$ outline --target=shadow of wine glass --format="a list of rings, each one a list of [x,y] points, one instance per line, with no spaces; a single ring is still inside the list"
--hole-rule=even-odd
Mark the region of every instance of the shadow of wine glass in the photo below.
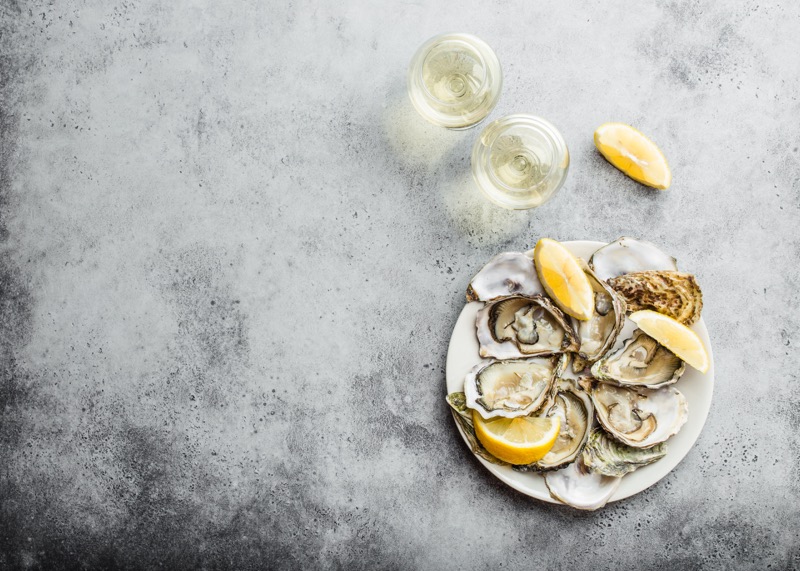
[[[508,210],[492,203],[478,189],[469,170],[469,161],[465,161],[465,167],[454,174],[449,181],[441,185],[439,196],[453,228],[472,246],[493,246],[505,243],[515,239],[528,228],[530,216],[527,211]]]
[[[421,117],[411,104],[402,86],[398,82],[383,115],[383,125],[386,143],[391,154],[399,164],[417,173],[424,172],[431,191],[437,191],[437,195],[452,229],[470,245],[492,246],[513,240],[528,227],[530,215],[524,211],[507,210],[492,203],[480,193],[472,178],[470,170],[470,158],[472,145],[482,131],[482,124],[467,130],[451,130],[431,124]]]
[[[395,157],[408,166],[419,167],[435,167],[447,156],[449,151],[464,138],[464,133],[460,131],[454,131],[431,124],[419,115],[399,85],[386,108],[383,118],[385,136],[390,149]]]

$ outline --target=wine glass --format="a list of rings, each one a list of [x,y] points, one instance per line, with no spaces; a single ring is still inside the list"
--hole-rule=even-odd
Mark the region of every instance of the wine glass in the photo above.
[[[425,119],[434,124],[452,129],[464,129],[476,125],[488,115],[498,102],[502,86],[502,73],[497,56],[487,44],[473,35],[461,33],[448,33],[433,37],[420,47],[411,61],[408,73],[408,91],[412,104]]]
[[[551,123],[539,117],[527,114],[515,114],[498,119],[487,125],[473,146],[472,155],[472,174],[479,188],[492,202],[509,209],[525,209],[538,207],[551,199],[564,183],[569,167],[569,152],[563,136]]]

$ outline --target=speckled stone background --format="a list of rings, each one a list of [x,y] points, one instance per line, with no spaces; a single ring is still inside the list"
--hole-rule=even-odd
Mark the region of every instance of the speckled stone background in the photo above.
[[[4,568],[458,569],[467,568],[783,569],[800,567],[800,405],[797,349],[800,342],[800,8],[796,3],[744,2],[444,2],[78,1],[52,2],[4,0],[0,6],[0,240],[0,566]],[[703,436],[677,469],[651,489],[594,514],[534,502],[499,483],[474,459],[458,436],[443,398],[446,347],[469,277],[496,251],[528,248],[539,238],[612,240],[622,234],[647,237],[678,257],[681,267],[697,274],[705,294],[705,317],[715,352],[718,385]],[[568,182],[554,201],[534,212],[507,212],[486,203],[470,183],[468,153],[479,130],[452,132],[430,126],[414,113],[405,95],[404,69],[418,45],[433,34],[450,30],[475,32],[496,49],[506,76],[502,99],[492,118],[523,110],[545,116],[561,129],[573,154]],[[607,165],[593,148],[592,131],[607,119],[632,123],[655,139],[670,159],[675,181],[667,193],[644,189]]]

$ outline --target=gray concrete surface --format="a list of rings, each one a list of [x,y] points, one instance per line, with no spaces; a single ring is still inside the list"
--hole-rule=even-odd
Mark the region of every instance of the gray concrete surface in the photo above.
[[[800,567],[799,491],[800,197],[800,7],[790,2],[485,2],[431,3],[166,1],[5,2],[0,5],[2,169],[1,192],[0,567],[11,568],[453,569],[470,568],[784,569]],[[445,350],[469,278],[495,251],[530,247],[538,237],[610,240],[622,234],[647,237],[671,252],[702,284],[717,367],[717,388],[708,422],[698,443],[676,470],[649,490],[597,513],[585,514],[532,501],[492,479],[460,441],[443,400]],[[470,183],[468,153],[478,131],[450,132],[430,126],[414,114],[405,96],[404,68],[421,41],[444,30],[473,31],[496,49],[506,75],[502,100],[492,116],[530,110],[559,126],[572,150],[572,171],[559,197],[535,212],[505,212],[485,202]],[[645,190],[610,167],[593,149],[592,130],[607,119],[633,123],[659,143],[671,162],[675,181],[668,192]]]

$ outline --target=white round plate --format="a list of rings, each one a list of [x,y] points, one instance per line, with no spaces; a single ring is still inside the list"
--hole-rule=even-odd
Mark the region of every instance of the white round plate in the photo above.
[[[714,363],[707,331],[702,318],[691,327],[699,336],[709,354],[711,365],[707,373],[703,374],[687,365],[685,373],[674,386],[686,397],[689,407],[689,418],[679,433],[667,441],[668,453],[664,458],[624,476],[618,490],[609,501],[618,501],[647,489],[669,473],[684,458],[700,435],[710,408],[714,382]],[[446,377],[447,393],[462,392],[465,375],[481,360],[476,336],[475,321],[477,311],[483,306],[483,302],[471,302],[466,304],[455,325],[449,344],[446,367]],[[552,503],[560,503],[551,497],[542,476],[536,473],[516,471],[509,467],[492,464],[476,456],[483,465],[498,478],[513,488],[532,497]],[[593,252],[605,244],[594,241],[561,242],[575,255],[588,261]],[[635,326],[629,319],[625,325],[613,350],[619,348],[626,339],[630,338]],[[458,427],[465,442],[469,446],[463,431]]]

